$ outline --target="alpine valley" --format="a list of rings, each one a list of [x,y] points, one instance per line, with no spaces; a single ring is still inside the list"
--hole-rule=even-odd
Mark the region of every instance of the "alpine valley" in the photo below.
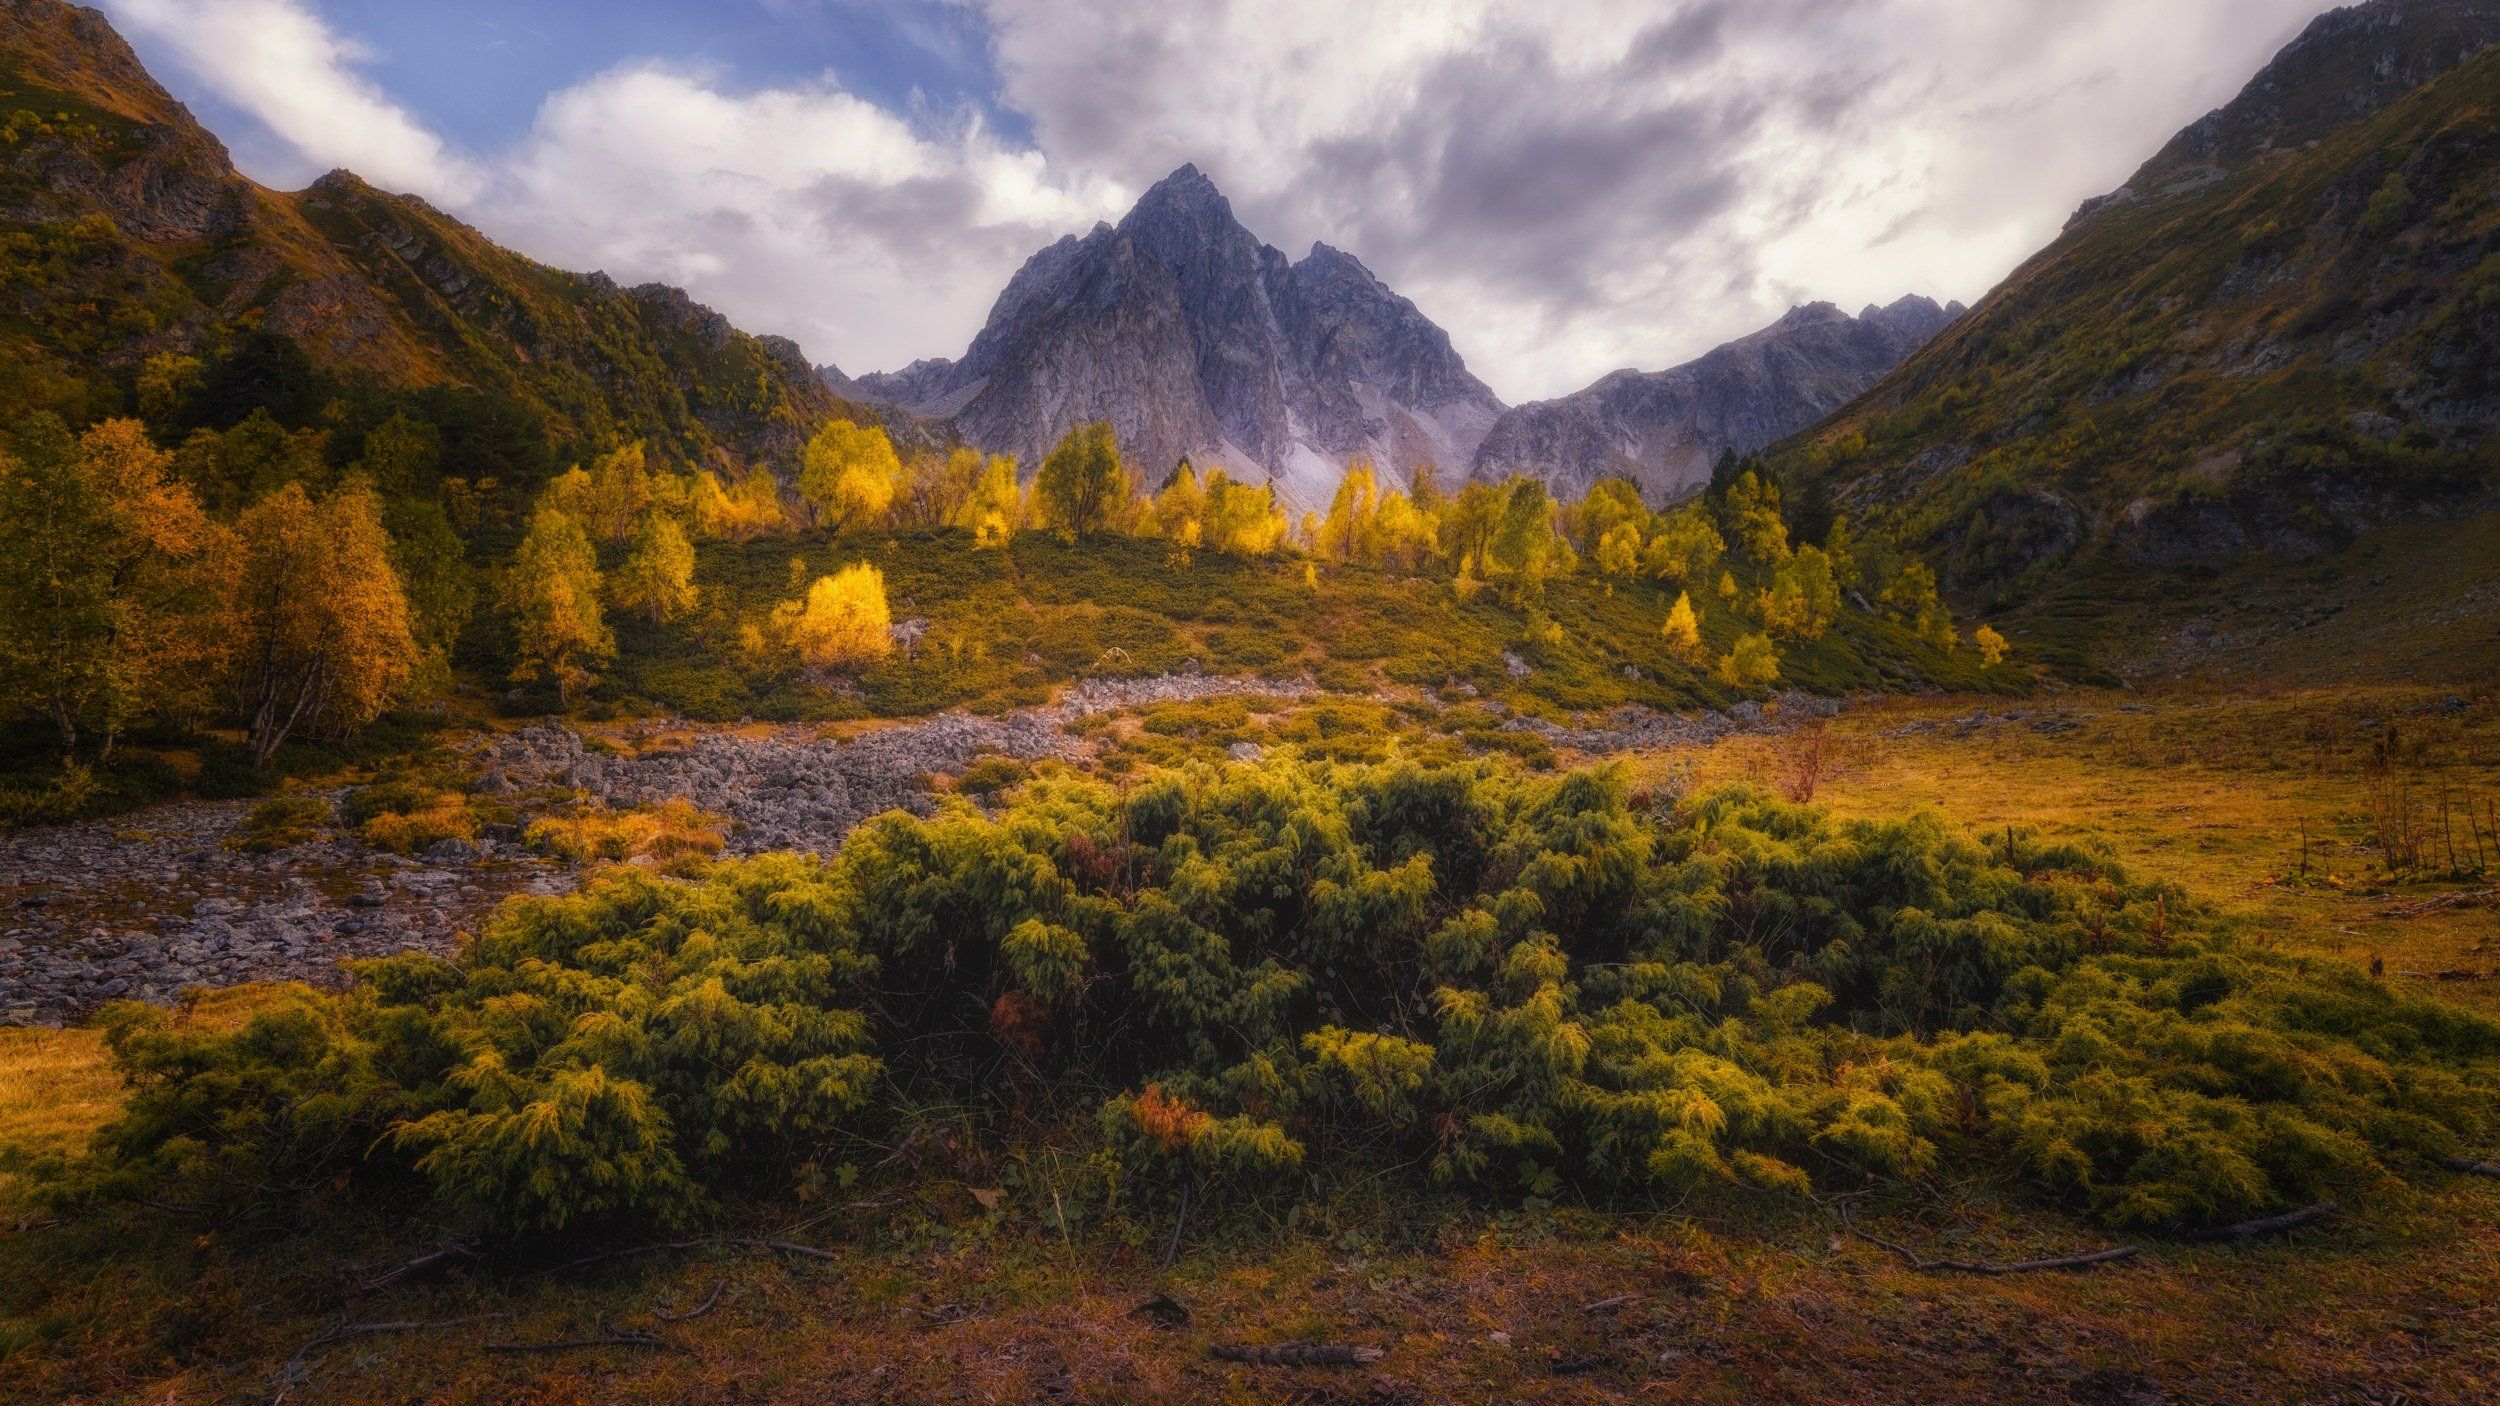
[[[1712,137],[1942,113],[1963,142],[2185,71],[2172,61],[2284,0],[1343,7],[447,3],[411,13],[339,0],[0,0],[0,1398],[10,1402],[2476,1402],[2500,1399],[2500,0],[2375,0],[2312,18],[2236,96],[2149,155],[1969,307],[1895,285],[1878,249],[1933,226],[1976,228],[2003,211],[1927,209],[1795,293],[1704,318],[1722,289],[1542,262],[1566,221],[1849,206],[1860,171],[1815,167],[1807,196],[1759,197]],[[743,260],[777,222],[859,199],[858,171],[942,246],[947,221],[1014,217],[922,333],[951,347],[1031,243],[956,358],[846,374],[823,348],[742,330],[695,296],[753,308]],[[482,178],[425,200],[335,169],[297,191],[258,183],[273,146],[486,160],[516,82],[566,83],[532,134],[643,135],[621,188],[736,193],[694,225],[701,248],[545,264],[516,187]],[[1501,288],[1573,285],[1663,368],[1614,370],[1583,390],[1507,405],[1510,325],[1435,260],[1506,258]],[[1211,111],[1265,60],[1260,155],[1175,148],[1175,84]],[[2021,86],[1895,58],[1938,25],[2020,37]],[[1381,171],[1426,151],[1462,196],[1402,240]],[[1286,111],[1362,115],[1332,142],[1282,137]],[[891,251],[822,265],[839,310]],[[1628,357],[1565,344],[1548,387]],[[928,172],[953,161],[993,180],[996,210]],[[834,170],[793,206],[757,172]],[[1119,184],[1069,151],[1149,153]],[[1771,325],[1674,365],[1725,330],[1801,299]],[[1579,35],[1573,88],[1538,35]],[[1337,202],[1274,198],[1280,168]]]

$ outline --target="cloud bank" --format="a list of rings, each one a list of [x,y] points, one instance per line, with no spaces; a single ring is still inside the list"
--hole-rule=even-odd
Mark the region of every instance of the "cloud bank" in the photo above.
[[[146,51],[265,129],[256,176],[291,183],[335,164],[425,196],[546,262],[682,284],[752,330],[781,332],[854,373],[962,351],[1009,274],[1040,245],[1120,213],[1143,187],[1186,160],[1209,171],[1256,233],[1298,255],[1314,239],[1349,249],[1447,329],[1475,370],[1511,401],[1568,392],[1621,365],[1657,369],[1766,323],[1797,301],[1886,302],[1908,291],[1973,300],[2052,236],[2078,200],[2114,186],[2180,126],[2226,98],[2319,8],[2323,0],[1403,0],[1363,6],[1328,0],[955,0],[978,16],[1000,84],[989,105],[1031,136],[1004,141],[980,109],[881,108],[824,79],[759,86],[661,55],[626,63],[549,94],[527,132],[495,152],[462,151],[366,76],[371,55],[309,0],[102,0]]]

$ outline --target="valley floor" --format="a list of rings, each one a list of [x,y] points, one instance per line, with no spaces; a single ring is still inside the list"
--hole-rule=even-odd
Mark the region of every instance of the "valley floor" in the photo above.
[[[234,1239],[48,1224],[19,1208],[0,1169],[0,1396],[31,1401],[819,1402],[994,1401],[1600,1402],[1609,1401],[2475,1402],[2500,1398],[2500,1182],[2429,1168],[2391,1200],[2276,1236],[2217,1247],[2148,1239],[2139,1257],[2086,1270],[1991,1277],[1915,1270],[1874,1235],[1936,1258],[2005,1262],[2106,1247],[2113,1237],[1986,1183],[1933,1184],[1822,1204],[1730,1193],[1629,1216],[1342,1194],[1271,1228],[1071,1226],[1055,1213],[1051,1155],[926,1147],[895,1150],[921,1168],[905,1185],[865,1178],[853,1201],[794,1207],[764,1234],[835,1250],[832,1260],[708,1246],[535,1275],[462,1266],[372,1287],[391,1267],[427,1250],[376,1225],[354,1243]],[[2500,699],[2487,690],[2348,686],[2271,695],[2072,693],[2043,698],[1887,700],[1631,750],[1625,764],[1653,789],[1749,778],[1854,815],[1931,805],[1980,832],[2095,841],[2236,915],[2252,939],[2359,965],[2487,1012],[2500,1010],[2500,915],[2489,880],[2388,879],[2379,847],[2393,828],[2447,869],[2450,844],[2500,859],[2500,834],[2461,815],[2500,798]],[[1141,701],[1057,721],[1093,766],[1114,770],[1252,748],[1329,755],[1511,751],[1526,765],[1558,764],[1607,734],[1461,725],[1411,699],[1208,696]],[[0,1147],[63,1149],[108,1115],[117,1097],[94,1030],[0,1029]],[[1259,1366],[1212,1359],[1212,1346],[1301,1339],[1385,1348],[1380,1361],[1344,1367]],[[222,1022],[250,1005],[248,989],[196,1002],[188,1019]]]

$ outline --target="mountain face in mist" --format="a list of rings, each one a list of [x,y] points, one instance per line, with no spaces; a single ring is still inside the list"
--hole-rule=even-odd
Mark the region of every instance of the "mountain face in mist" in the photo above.
[[[1296,263],[1243,228],[1220,191],[1193,166],[1184,166],[1149,190],[1121,222],[1061,240],[1035,254],[1011,280],[965,355],[858,378],[860,388],[922,418],[946,421],[974,445],[1020,455],[1030,469],[1072,425],[1107,418],[1150,487],[1182,458],[1275,483],[1288,503],[1324,507],[1347,460],[1363,456],[1400,481],[1419,465],[1463,466],[1504,407],[1467,369],[1444,332],[1350,255],[1321,244]]]
[[[1652,500],[1681,496],[1707,481],[1713,462],[1724,452],[1750,453],[1818,421],[1879,380],[1963,312],[1914,295],[1852,317],[1828,302],[1800,306],[1763,330],[1715,349],[1690,363],[1660,372],[1617,371],[1574,395],[1514,407],[1497,420],[1478,449],[1470,474],[1493,481],[1517,472],[1546,479],[1561,497],[1576,497],[1601,478],[1618,475],[1635,481]]]

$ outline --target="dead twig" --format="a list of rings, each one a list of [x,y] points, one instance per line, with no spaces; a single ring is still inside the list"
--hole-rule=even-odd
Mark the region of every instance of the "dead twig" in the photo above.
[[[2185,1239],[2207,1241],[2248,1238],[2287,1230],[2336,1213],[2339,1209],[2337,1202],[2323,1201],[2278,1215],[2221,1226],[2188,1231]]]
[[[1639,1301],[1641,1296],[1636,1294],[1623,1294],[1586,1303],[1580,1306],[1580,1311],[1587,1315],[1610,1311],[1628,1306]]]
[[[512,1314],[499,1312],[430,1320],[394,1320],[338,1325],[306,1342],[295,1351],[281,1370],[281,1376],[290,1376],[314,1353],[335,1343],[358,1337],[394,1334],[456,1327],[509,1318]]]
[[[1220,1360],[1250,1365],[1294,1367],[1362,1365],[1378,1361],[1386,1355],[1386,1350],[1375,1346],[1297,1341],[1267,1345],[1216,1344],[1210,1348],[1211,1355]]]
[[[538,1342],[514,1342],[485,1344],[484,1351],[515,1354],[564,1351],[611,1347],[628,1347],[678,1350],[679,1345],[646,1330],[630,1329],[589,1337]]]
[[[660,1252],[716,1247],[775,1252],[828,1261],[840,1260],[836,1253],[788,1241],[750,1237],[719,1236],[692,1240],[653,1243],[584,1257],[554,1267],[546,1273],[560,1273],[604,1261]]]
[[[658,1310],[653,1314],[657,1320],[671,1323],[682,1322],[703,1316],[713,1310],[721,1301],[727,1286],[725,1279],[716,1283],[709,1295],[695,1308],[680,1312]]]
[[[2457,907],[2476,904],[2483,906],[2500,906],[2500,888],[2485,888],[2478,890],[2453,892],[2381,908],[2374,915],[2381,918],[2415,918]]]
[[[464,1242],[449,1239],[436,1249],[358,1286],[353,1292],[359,1294],[370,1293],[406,1279],[432,1271],[457,1259],[476,1258],[476,1248]]]
[[[1994,1262],[1926,1259],[1905,1245],[1873,1235],[1844,1218],[1844,1224],[1852,1233],[1901,1257],[1910,1268],[1918,1272],[1961,1273],[1989,1276],[2080,1268],[2127,1259],[2140,1254],[2142,1247],[2130,1244],[2051,1258],[2001,1263]]]

